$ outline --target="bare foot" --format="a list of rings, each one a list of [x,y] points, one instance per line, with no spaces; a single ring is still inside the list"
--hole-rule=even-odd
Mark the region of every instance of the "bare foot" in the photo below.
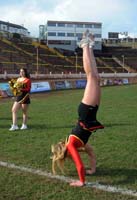
[[[85,184],[80,181],[74,181],[76,182],[72,182],[71,181],[70,186],[75,186],[80,187],[85,186],[83,185]]]
[[[95,42],[94,41],[94,35],[92,35],[91,32],[88,36],[90,42],[89,43],[89,48],[92,48],[93,47]]]

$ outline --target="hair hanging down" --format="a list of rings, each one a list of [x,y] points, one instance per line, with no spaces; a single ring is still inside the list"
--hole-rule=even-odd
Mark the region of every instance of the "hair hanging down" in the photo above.
[[[51,158],[52,160],[52,173],[55,174],[56,174],[56,164],[60,170],[63,175],[64,173],[64,163],[65,159],[69,157],[69,154],[68,156],[66,146],[67,142],[67,138],[66,137],[66,141],[61,141],[54,145],[51,145],[51,150],[52,154],[53,154]],[[85,152],[85,147],[79,147],[81,148],[76,149],[80,152]]]
[[[24,73],[25,73],[25,77],[28,78],[30,78],[30,75],[27,69],[28,68],[20,68],[23,69]]]
[[[64,162],[66,155],[66,145],[67,141],[61,141],[56,144],[51,146],[51,150],[52,154],[53,154],[51,158],[52,160],[52,170],[53,174],[56,174],[56,168],[55,170],[56,164],[64,175]]]

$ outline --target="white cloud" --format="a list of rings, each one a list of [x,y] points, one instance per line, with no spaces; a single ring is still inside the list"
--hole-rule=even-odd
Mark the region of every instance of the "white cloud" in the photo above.
[[[104,35],[111,31],[127,31],[133,32],[134,21],[133,16],[135,17],[134,13],[137,6],[137,1],[132,0],[132,5],[130,0],[98,0],[94,1],[88,0],[85,1],[81,0],[66,0],[62,1],[58,0],[25,0],[20,3],[8,5],[1,5],[0,10],[0,19],[4,21],[8,21],[13,23],[22,24],[30,31],[32,35],[38,36],[38,30],[40,24],[46,24],[46,20],[59,20],[88,21],[103,22],[103,33]]]

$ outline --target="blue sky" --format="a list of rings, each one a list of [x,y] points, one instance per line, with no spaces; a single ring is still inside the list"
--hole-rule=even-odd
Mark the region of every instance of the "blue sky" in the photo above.
[[[17,24],[22,25],[29,30],[32,36],[38,37],[39,27],[40,24],[46,24],[47,20],[54,20],[73,21],[102,22],[102,34],[104,38],[108,38],[108,32],[128,32],[129,36],[133,37],[137,37],[137,0],[84,0],[51,0],[6,0],[4,1],[0,0],[0,20]]]

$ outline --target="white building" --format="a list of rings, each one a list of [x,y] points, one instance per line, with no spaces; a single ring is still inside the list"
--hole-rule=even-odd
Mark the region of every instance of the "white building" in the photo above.
[[[1,32],[6,35],[6,34],[11,33],[12,34],[13,33],[17,33],[23,36],[27,36],[25,37],[29,36],[30,33],[29,33],[27,29],[20,25],[15,24],[8,22],[0,21],[0,32]]]
[[[77,47],[77,43],[82,37],[82,33],[87,29],[94,34],[95,38],[95,45],[94,49],[99,50],[101,50],[102,46],[102,23],[96,22],[84,22],[66,21],[47,21],[47,24],[45,25],[40,25],[39,28],[39,38],[40,40],[44,40],[46,41],[48,46],[51,47],[63,49],[70,50],[74,51],[78,46]]]

